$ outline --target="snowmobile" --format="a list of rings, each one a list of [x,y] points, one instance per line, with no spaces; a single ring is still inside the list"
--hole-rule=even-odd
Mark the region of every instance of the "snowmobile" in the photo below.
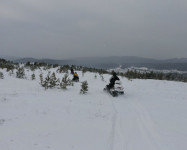
[[[104,91],[106,91],[110,93],[113,97],[117,97],[119,95],[123,95],[124,93],[124,89],[120,80],[116,80],[114,86],[114,87],[109,89],[106,84],[106,88],[105,86]]]
[[[72,81],[75,82],[79,82],[79,77],[77,73],[75,71]]]
[[[73,82],[79,82],[79,79],[72,79]]]

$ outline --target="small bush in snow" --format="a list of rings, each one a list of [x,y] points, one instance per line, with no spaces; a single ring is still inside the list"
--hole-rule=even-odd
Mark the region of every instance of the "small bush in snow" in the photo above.
[[[31,71],[35,71],[33,70],[37,69],[37,66],[36,66],[34,64],[30,65],[30,67]]]
[[[54,71],[50,77],[50,83],[49,87],[52,88],[59,85],[59,79],[56,78],[56,73],[55,75]]]
[[[23,67],[19,67],[17,70],[16,75],[17,78],[25,78],[25,71]]]
[[[87,93],[88,89],[88,85],[87,81],[83,81],[85,82],[82,82],[80,93],[83,94]]]
[[[46,89],[50,88],[54,88],[54,87],[59,85],[59,79],[57,79],[55,73],[51,73],[53,74],[51,76],[49,71],[44,81],[43,78],[42,74],[40,74],[41,85]]]
[[[42,86],[43,82],[43,74],[42,73],[39,75],[40,79],[40,83]]]
[[[68,73],[68,71],[70,67],[67,65],[63,66],[62,66],[56,70],[58,71],[56,72],[63,73]]]
[[[53,68],[57,68],[59,65],[58,64],[54,64],[53,67]]]
[[[41,85],[46,89],[48,89],[50,86],[50,72],[48,72],[47,76],[44,81],[43,81]]]
[[[3,72],[0,72],[0,79],[4,79],[4,77]]]
[[[33,73],[31,77],[32,81],[33,80],[37,79],[35,78],[35,74]]]
[[[68,74],[65,74],[63,78],[62,79],[61,84],[60,82],[60,87],[63,89],[67,89],[67,86],[71,86],[69,85],[73,86],[73,82],[68,78]]]
[[[94,78],[97,79],[97,75],[95,74]]]

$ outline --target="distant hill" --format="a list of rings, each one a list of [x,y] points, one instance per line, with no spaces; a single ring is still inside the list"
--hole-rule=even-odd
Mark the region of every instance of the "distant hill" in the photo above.
[[[162,60],[166,63],[187,63],[187,58],[174,58],[172,59]]]
[[[43,62],[52,64],[67,65],[78,65],[90,67],[108,69],[115,68],[119,66],[122,66],[122,68],[125,68],[133,66],[136,67],[145,67],[154,69],[158,69],[163,70],[161,69],[166,69],[170,70],[171,69],[175,69],[183,71],[187,71],[187,58],[177,58],[162,60],[146,58],[131,56],[113,56],[109,57],[87,57],[68,59],[61,60],[49,59],[43,59],[27,58],[11,59],[15,62],[24,62],[24,63],[29,61],[30,62]]]
[[[0,59],[1,58],[11,61],[20,59],[22,58],[17,57],[4,55],[0,55]]]

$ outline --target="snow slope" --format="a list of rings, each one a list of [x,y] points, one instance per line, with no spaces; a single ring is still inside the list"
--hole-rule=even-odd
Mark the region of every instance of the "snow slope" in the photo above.
[[[0,70],[4,74],[5,78],[0,80],[0,150],[187,150],[187,144],[187,84],[179,82],[160,81],[152,80],[134,80],[130,81],[125,78],[120,78],[125,88],[125,95],[115,98],[104,92],[103,89],[110,77],[109,75],[104,75],[105,82],[97,74],[97,80],[94,73],[86,73],[82,78],[82,74],[78,71],[81,81],[88,81],[89,90],[87,94],[83,95],[79,94],[81,83],[77,83],[72,87],[68,87],[68,90],[54,89],[44,90],[39,83],[39,76],[41,70],[35,71],[37,79],[33,81],[30,78],[32,71],[26,71],[27,79],[16,79],[15,75],[11,76],[4,70]],[[63,74],[56,75],[62,79]],[[54,69],[50,71],[56,71]]]

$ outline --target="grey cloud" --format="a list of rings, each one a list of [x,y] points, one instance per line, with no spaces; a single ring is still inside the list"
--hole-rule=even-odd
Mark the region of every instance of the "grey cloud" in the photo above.
[[[187,2],[183,0],[176,1],[172,0],[168,0],[164,1],[160,0],[155,1],[145,0],[141,1],[135,0],[118,0],[114,1],[98,0],[93,1],[81,0],[78,1],[52,0],[39,0],[15,0],[11,2],[3,0],[0,3],[0,34],[0,52],[6,55],[16,55],[40,58],[54,58],[58,59],[65,58],[69,58],[78,56],[96,56],[127,55],[131,55],[155,58],[187,57],[187,32],[186,28],[187,24]]]

